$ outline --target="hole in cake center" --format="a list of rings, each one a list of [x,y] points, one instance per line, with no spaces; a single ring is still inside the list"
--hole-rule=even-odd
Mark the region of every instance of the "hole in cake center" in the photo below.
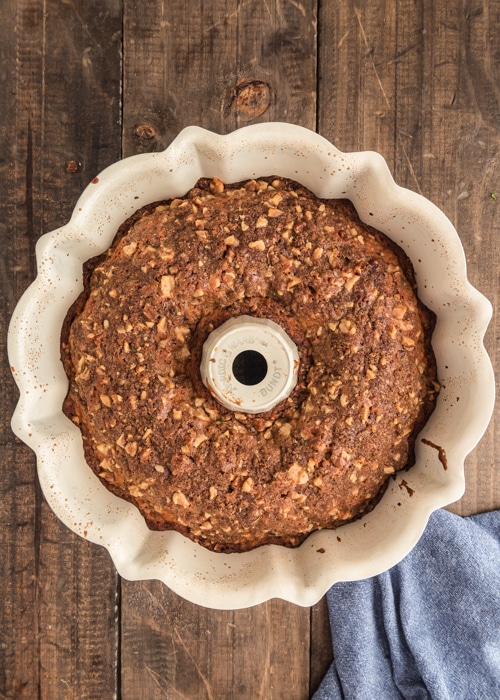
[[[260,383],[267,376],[268,365],[264,356],[259,352],[252,350],[245,350],[237,355],[233,362],[232,369],[233,374],[237,381],[246,386],[253,386]]]

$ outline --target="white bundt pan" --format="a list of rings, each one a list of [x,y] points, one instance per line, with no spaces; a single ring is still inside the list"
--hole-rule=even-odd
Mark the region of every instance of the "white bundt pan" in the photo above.
[[[35,451],[42,490],[54,513],[75,533],[107,548],[120,575],[129,580],[159,579],[184,599],[214,609],[239,609],[277,597],[305,607],[315,604],[334,582],[371,577],[397,564],[416,544],[432,512],[459,499],[464,492],[464,458],[476,445],[489,423],[494,403],[494,379],[492,367],[482,342],[491,314],[491,305],[467,280],[464,252],[454,227],[442,212],[422,196],[396,185],[383,158],[375,152],[343,153],[314,132],[290,124],[272,123],[245,127],[223,137],[197,127],[185,128],[164,152],[136,155],[110,166],[91,182],[79,199],[68,224],[40,238],[36,250],[39,275],[20,300],[9,326],[8,351],[20,397],[12,422],[14,432]],[[85,462],[80,432],[60,410],[69,385],[60,360],[60,331],[67,310],[82,290],[82,262],[108,249],[120,224],[139,208],[149,203],[185,194],[200,177],[217,177],[228,183],[271,174],[295,179],[323,198],[350,198],[362,219],[387,234],[408,253],[414,265],[421,300],[438,315],[433,341],[442,389],[435,412],[417,440],[415,467],[396,476],[378,506],[368,515],[337,530],[312,533],[296,550],[274,545],[239,554],[212,553],[176,532],[150,532],[137,508],[109,493]],[[422,437],[443,449],[439,450],[422,442]]]

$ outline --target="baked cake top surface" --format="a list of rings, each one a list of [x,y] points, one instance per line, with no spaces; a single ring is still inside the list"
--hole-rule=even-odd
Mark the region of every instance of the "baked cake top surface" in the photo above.
[[[175,528],[212,549],[245,550],[266,542],[296,545],[312,530],[340,525],[372,507],[389,475],[411,463],[414,437],[433,406],[437,387],[430,341],[433,317],[417,299],[410,261],[384,235],[361,223],[350,202],[318,200],[301,186],[279,177],[227,187],[217,180],[202,180],[183,198],[157,205],[137,214],[125,225],[110,250],[89,268],[86,292],[72,312],[62,355],[71,384],[65,410],[82,428],[87,461],[109,488],[138,505],[151,528]],[[201,380],[199,370],[202,346],[210,332],[229,319],[242,315],[270,319],[282,327],[299,348],[300,362],[297,385],[290,397],[266,414],[250,415],[227,410],[214,399]]]

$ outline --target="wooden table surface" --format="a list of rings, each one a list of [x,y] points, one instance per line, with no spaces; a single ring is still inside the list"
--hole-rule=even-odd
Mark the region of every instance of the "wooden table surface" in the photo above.
[[[470,280],[497,306],[499,298],[500,182],[500,6],[497,0],[364,0],[199,0],[1,0],[0,51],[0,132],[1,342],[15,304],[35,275],[34,245],[39,236],[67,222],[80,192],[101,169],[127,155],[164,149],[184,126],[196,124],[223,134],[245,124],[276,120],[297,123],[319,132],[342,150],[377,150],[385,157],[398,183],[427,196],[451,218],[464,243]],[[9,420],[18,397],[2,344],[0,511],[0,698],[55,699],[268,699],[304,700],[316,689],[332,657],[325,601],[307,610],[278,600],[236,612],[211,611],[184,601],[158,582],[121,581],[104,550],[77,537],[56,519],[40,492],[33,453],[10,433]],[[466,463],[466,494],[451,510],[466,515],[500,506],[499,479],[494,460],[500,447],[498,411],[485,437]],[[498,316],[494,316],[485,340],[493,362],[497,364]]]

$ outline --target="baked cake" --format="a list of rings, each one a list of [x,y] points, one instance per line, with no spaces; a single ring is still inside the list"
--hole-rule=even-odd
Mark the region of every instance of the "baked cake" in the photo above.
[[[270,542],[295,547],[316,529],[335,528],[365,514],[375,506],[392,474],[413,464],[415,437],[433,410],[439,388],[431,340],[435,316],[418,300],[413,270],[406,254],[383,234],[361,222],[353,206],[345,200],[320,200],[296,182],[276,177],[225,185],[218,179],[200,180],[184,197],[145,207],[123,225],[109,251],[85,266],[85,290],[67,315],[62,334],[62,359],[71,384],[63,410],[81,429],[87,462],[110,491],[138,506],[151,530],[176,530],[213,551],[242,552]],[[210,332],[229,319],[243,315],[272,320],[283,328],[299,349],[298,381],[291,395],[267,414],[233,412],[217,402],[200,380],[202,346]]]

